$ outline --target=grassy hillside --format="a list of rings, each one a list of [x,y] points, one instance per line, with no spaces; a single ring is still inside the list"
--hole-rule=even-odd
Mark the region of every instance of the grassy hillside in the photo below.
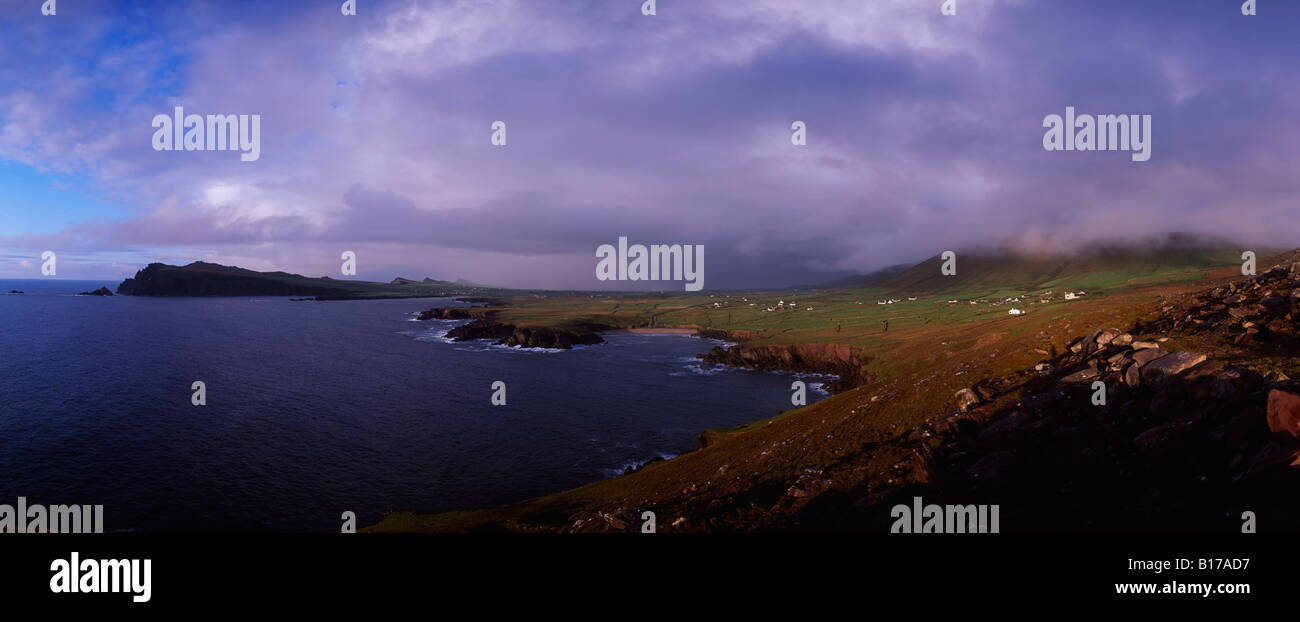
[[[937,256],[872,285],[836,289],[810,288],[775,291],[743,291],[709,294],[591,294],[581,297],[509,298],[501,320],[523,325],[601,324],[615,326],[685,326],[747,332],[747,341],[757,344],[839,343],[875,348],[913,335],[907,331],[933,325],[952,325],[1006,318],[1011,308],[1022,309],[1027,315],[1063,310],[1086,299],[1097,300],[1131,289],[1202,280],[1212,275],[1227,276],[1240,267],[1240,251],[1204,250],[1159,254],[1154,252],[1098,255],[1085,258],[1057,258],[960,256],[957,276],[941,276]],[[1082,299],[1066,301],[1066,291],[1086,291]]]
[[[1205,270],[1240,264],[1240,249],[1195,250],[1136,249],[1117,249],[1112,252],[1095,252],[1078,256],[989,255],[963,254],[957,258],[957,275],[945,276],[940,273],[941,259],[937,256],[878,284],[878,289],[896,295],[943,294],[958,298],[1005,297],[1048,291],[1112,289],[1145,284],[1155,284],[1183,278],[1199,278]]]
[[[441,514],[393,513],[370,531],[629,531],[642,510],[655,510],[661,531],[761,530],[796,527],[809,500],[828,494],[870,499],[872,491],[897,488],[904,465],[915,459],[915,446],[899,442],[931,419],[954,412],[954,393],[989,379],[1013,376],[1062,354],[1070,343],[1102,326],[1125,326],[1159,311],[1167,299],[1240,277],[1239,252],[1203,251],[1163,258],[1153,253],[1145,264],[1104,256],[1083,259],[968,259],[959,263],[960,280],[940,282],[937,260],[924,263],[876,285],[849,289],[658,296],[589,296],[569,299],[513,300],[499,313],[516,321],[558,323],[579,321],[619,325],[691,326],[733,330],[751,344],[837,343],[861,346],[870,356],[863,371],[869,383],[803,408],[782,411],[783,405],[773,404],[773,417],[740,427],[703,433],[704,447],[634,473],[502,508]],[[1026,315],[1008,316],[1008,303],[994,299],[1021,296]],[[1059,289],[1087,288],[1085,297],[1065,302]],[[1038,296],[1048,289],[1058,290],[1046,303]],[[884,306],[876,302],[892,297],[901,301]],[[1171,347],[1181,338],[1171,333]]]

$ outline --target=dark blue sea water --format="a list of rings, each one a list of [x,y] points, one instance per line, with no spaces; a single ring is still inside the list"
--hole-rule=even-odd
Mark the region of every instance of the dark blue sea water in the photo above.
[[[338,531],[342,511],[354,511],[364,526],[391,509],[443,510],[493,506],[551,493],[621,473],[625,466],[690,450],[701,430],[758,420],[790,407],[790,376],[737,370],[698,371],[692,359],[716,343],[685,336],[612,334],[606,344],[566,351],[515,350],[481,342],[449,343],[439,337],[453,322],[412,322],[412,314],[429,307],[461,304],[445,299],[294,303],[285,298],[101,298],[70,295],[114,283],[28,280],[0,282],[0,503],[85,504],[103,504],[106,530],[195,531]],[[507,383],[507,406],[491,406],[491,384],[498,379]],[[191,384],[206,383],[207,406],[191,405]]]

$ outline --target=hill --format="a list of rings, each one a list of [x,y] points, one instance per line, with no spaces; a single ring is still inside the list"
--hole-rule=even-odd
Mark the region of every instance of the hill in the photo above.
[[[884,293],[896,295],[945,294],[958,298],[996,297],[1050,291],[1126,287],[1165,282],[1181,273],[1190,276],[1207,269],[1240,264],[1241,248],[1232,247],[1188,248],[1163,245],[1144,248],[1119,245],[1089,249],[1085,254],[1053,255],[1018,253],[962,253],[957,255],[955,275],[947,276],[941,273],[942,258],[935,256],[913,267],[872,284]]]
[[[416,282],[400,278],[391,283],[339,280],[326,277],[312,278],[284,272],[262,272],[204,262],[194,262],[182,267],[153,262],[117,287],[117,294],[143,296],[302,296],[326,300],[463,295],[478,295],[500,291],[435,281]]]
[[[886,306],[862,301],[875,287],[828,291],[760,292],[650,298],[507,301],[499,317],[573,318],[620,326],[653,320],[660,326],[696,326],[705,334],[743,342],[728,349],[728,359],[762,368],[785,361],[810,363],[818,353],[832,354],[856,368],[859,382],[827,399],[736,428],[704,431],[695,450],[645,466],[633,473],[505,507],[438,514],[394,512],[369,531],[636,531],[642,511],[655,511],[659,531],[890,530],[890,506],[918,495],[930,503],[1002,503],[1002,531],[1238,530],[1241,507],[1254,509],[1278,531],[1300,531],[1300,516],[1289,506],[1300,457],[1300,387],[1288,377],[1299,376],[1300,331],[1300,253],[1275,258],[1286,267],[1273,270],[1261,252],[1259,277],[1241,277],[1239,250],[1228,257],[1197,249],[1186,255],[1135,266],[1100,255],[1001,265],[971,261],[968,288],[995,291],[1088,284],[1091,275],[1122,271],[1084,299],[1035,305],[1021,317],[980,305],[948,305],[949,289]],[[1107,405],[1092,403],[1093,381],[1108,386]],[[895,287],[918,287],[926,282],[901,273]],[[937,262],[910,274],[939,273]],[[767,310],[795,295],[799,304]]]

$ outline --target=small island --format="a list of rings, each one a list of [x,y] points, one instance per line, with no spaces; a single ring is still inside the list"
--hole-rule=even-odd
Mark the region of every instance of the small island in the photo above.
[[[82,292],[77,295],[88,296],[113,296],[114,294],[106,287],[102,287],[92,291]]]

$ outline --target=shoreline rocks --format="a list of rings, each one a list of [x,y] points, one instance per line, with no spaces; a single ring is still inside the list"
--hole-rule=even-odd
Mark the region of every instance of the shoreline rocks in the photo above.
[[[487,315],[481,311],[477,312],[471,311],[475,308],[455,307],[447,307],[445,308],[432,308],[422,312],[417,316],[417,320],[422,321],[426,321],[432,319],[450,320],[469,319],[483,317]]]
[[[870,360],[859,347],[835,344],[808,344],[751,346],[743,344],[727,348],[717,347],[700,356],[701,364],[719,364],[760,371],[780,371],[834,375],[838,378],[826,386],[833,393],[845,391],[869,380],[861,369]]]
[[[591,345],[605,342],[603,338],[595,332],[582,328],[544,327],[522,327],[484,318],[479,318],[467,324],[453,328],[447,333],[447,337],[455,341],[464,341],[484,339],[493,339],[495,345],[529,348],[570,349],[576,345]]]

